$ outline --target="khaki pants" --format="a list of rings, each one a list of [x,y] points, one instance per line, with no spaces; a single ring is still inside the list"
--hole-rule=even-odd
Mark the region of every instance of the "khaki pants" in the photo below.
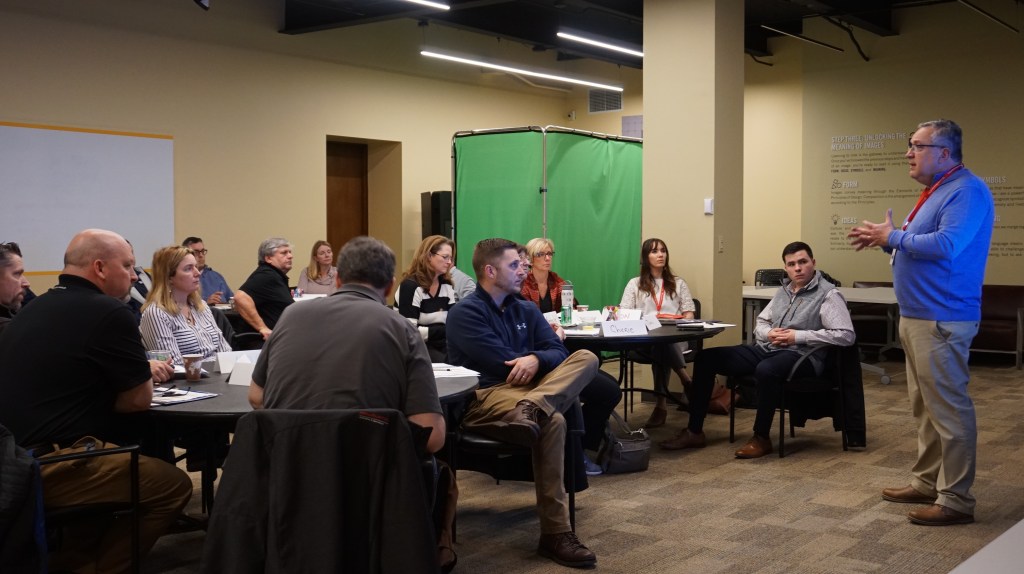
[[[975,476],[977,431],[974,407],[967,388],[969,380],[968,359],[969,347],[978,329],[978,322],[942,322],[905,318],[901,318],[899,326],[900,339],[906,354],[908,392],[912,413],[916,420],[918,431],[918,457],[912,470],[913,476],[911,486],[922,493],[937,495],[937,503],[963,513],[973,514],[976,501],[969,491]]]
[[[128,501],[130,496],[130,455],[126,453],[82,460],[68,461],[41,466],[44,503],[47,508],[112,501]],[[61,548],[51,556],[50,570],[72,570],[79,573],[121,573],[130,570],[131,550],[130,520],[126,518],[112,521],[107,528],[90,523],[68,527],[64,534]],[[186,473],[162,460],[139,456],[140,552],[143,556],[173,523],[192,495],[192,481]],[[95,441],[96,449],[118,446],[89,438],[82,438],[71,447],[46,455],[51,456],[84,451],[86,442]]]
[[[597,357],[589,351],[576,351],[559,366],[534,384],[515,387],[503,384],[476,391],[476,402],[471,404],[464,417],[463,424],[466,428],[485,425],[499,420],[514,408],[519,401],[528,400],[539,406],[549,417],[532,451],[532,461],[541,531],[544,535],[571,531],[566,492],[564,486],[564,455],[566,424],[562,412],[570,408],[582,389],[595,377],[599,364]]]

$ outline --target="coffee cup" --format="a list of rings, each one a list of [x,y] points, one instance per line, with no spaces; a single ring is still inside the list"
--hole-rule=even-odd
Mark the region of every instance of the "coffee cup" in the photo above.
[[[194,382],[199,381],[201,377],[203,356],[199,354],[187,354],[182,356],[187,381]]]

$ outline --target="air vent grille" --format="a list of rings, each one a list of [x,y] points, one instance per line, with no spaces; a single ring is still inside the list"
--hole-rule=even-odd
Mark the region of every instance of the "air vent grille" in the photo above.
[[[617,91],[594,89],[589,90],[589,113],[596,113],[614,111],[622,111],[622,93]]]

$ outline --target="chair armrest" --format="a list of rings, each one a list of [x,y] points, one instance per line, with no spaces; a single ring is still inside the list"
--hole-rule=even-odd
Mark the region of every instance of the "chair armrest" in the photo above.
[[[822,350],[827,350],[837,346],[835,345],[821,345],[823,346],[813,347],[806,352],[801,354],[801,356],[791,369],[787,376],[786,381],[791,382],[797,370],[797,369],[815,353]]]

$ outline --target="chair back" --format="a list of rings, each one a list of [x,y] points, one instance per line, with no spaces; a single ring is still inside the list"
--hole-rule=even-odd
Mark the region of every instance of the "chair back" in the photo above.
[[[786,277],[786,273],[785,269],[758,269],[755,273],[754,282],[755,286],[765,286],[776,287],[781,286],[782,280]]]
[[[306,410],[261,410],[250,413],[240,418],[218,491],[216,512],[212,513],[200,572],[424,572],[436,570],[436,544],[421,461],[405,414],[391,409]]]

